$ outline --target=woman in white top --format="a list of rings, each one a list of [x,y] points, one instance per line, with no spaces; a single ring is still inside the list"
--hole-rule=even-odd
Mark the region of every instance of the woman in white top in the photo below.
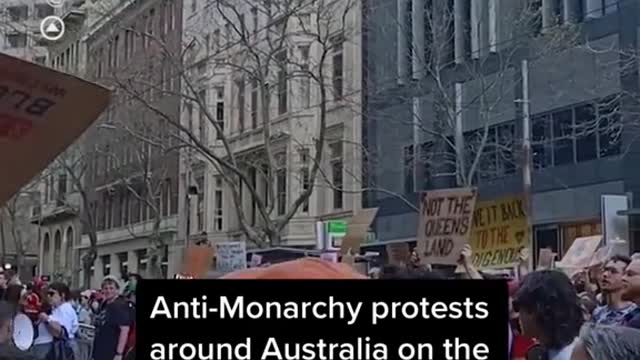
[[[70,291],[67,285],[59,282],[55,282],[50,284],[47,290],[47,299],[52,308],[51,314],[41,313],[39,316],[40,321],[38,325],[38,337],[34,340],[33,353],[39,359],[45,359],[52,349],[54,338],[61,338],[65,336],[69,339],[71,345],[75,353],[77,348],[74,340],[79,328],[79,324],[77,315],[70,301]]]

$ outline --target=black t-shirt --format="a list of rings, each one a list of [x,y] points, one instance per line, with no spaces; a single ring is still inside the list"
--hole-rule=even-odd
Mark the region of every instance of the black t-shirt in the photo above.
[[[111,360],[116,355],[121,326],[130,326],[133,320],[131,317],[132,312],[130,303],[120,297],[109,304],[103,303],[95,319],[95,334],[93,350],[93,356],[94,360]]]

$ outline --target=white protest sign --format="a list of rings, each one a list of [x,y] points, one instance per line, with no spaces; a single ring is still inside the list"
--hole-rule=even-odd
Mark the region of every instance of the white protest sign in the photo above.
[[[220,272],[229,272],[246,269],[247,268],[246,253],[246,243],[243,241],[238,241],[236,242],[226,242],[216,243],[216,269]]]

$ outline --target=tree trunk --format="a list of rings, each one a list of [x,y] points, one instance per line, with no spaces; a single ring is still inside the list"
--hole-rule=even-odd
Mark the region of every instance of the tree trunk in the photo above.
[[[147,272],[147,277],[154,279],[159,279],[164,278],[161,264],[162,260],[162,256],[161,252],[163,249],[164,242],[162,241],[160,233],[160,227],[161,219],[157,219],[154,223],[154,227],[152,236],[150,240],[150,245],[148,249],[149,255],[148,260],[149,262]]]
[[[97,257],[97,236],[94,231],[89,233],[90,242],[90,246],[87,254],[82,257],[82,263],[84,275],[83,280],[83,289],[91,289],[91,268],[94,264]]]

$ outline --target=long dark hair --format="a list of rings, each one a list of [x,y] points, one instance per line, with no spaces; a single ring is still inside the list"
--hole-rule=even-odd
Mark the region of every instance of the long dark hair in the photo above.
[[[513,301],[514,311],[519,312],[523,310],[534,315],[536,323],[544,334],[545,347],[549,349],[560,349],[569,344],[578,336],[581,326],[584,320],[580,301],[571,280],[563,273],[555,270],[544,270],[527,274],[523,279]]]

